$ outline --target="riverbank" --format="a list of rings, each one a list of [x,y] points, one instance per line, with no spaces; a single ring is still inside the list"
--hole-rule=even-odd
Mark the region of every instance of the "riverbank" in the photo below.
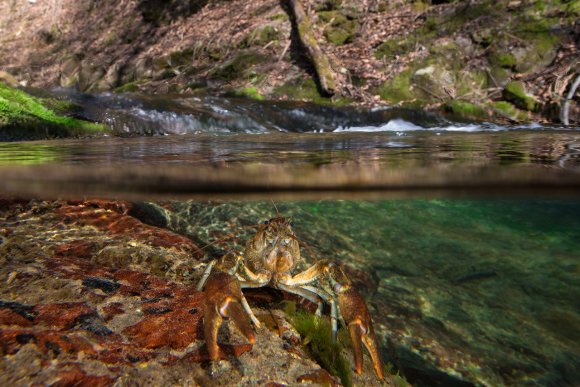
[[[533,121],[561,122],[563,103],[577,75],[580,1],[502,1],[498,4],[489,0],[461,3],[406,1],[384,2],[303,1],[311,31],[328,61],[337,87],[334,96],[322,95],[311,64],[298,40],[286,2],[270,0],[208,2],[175,0],[162,3],[144,0],[130,3],[59,0],[55,2],[4,2],[0,7],[0,67],[22,84],[38,87],[70,87],[89,92],[101,91],[193,94],[201,92],[226,93],[261,99],[307,100],[325,104],[396,105],[418,107],[472,119],[515,122]],[[578,122],[580,110],[576,96],[569,105],[568,113],[570,123]]]

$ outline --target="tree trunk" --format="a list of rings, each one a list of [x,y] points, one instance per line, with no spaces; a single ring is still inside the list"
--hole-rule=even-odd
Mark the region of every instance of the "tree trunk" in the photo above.
[[[334,78],[334,74],[327,57],[320,48],[312,32],[309,20],[300,1],[301,0],[287,0],[288,8],[291,14],[291,18],[293,21],[295,30],[308,58],[314,67],[319,83],[320,88],[322,92],[330,96],[336,94],[336,83]]]

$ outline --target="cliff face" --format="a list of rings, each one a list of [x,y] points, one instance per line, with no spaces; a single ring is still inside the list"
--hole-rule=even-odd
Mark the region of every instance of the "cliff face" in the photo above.
[[[256,98],[304,99],[322,103],[402,104],[438,109],[474,118],[519,121],[531,119],[560,121],[562,103],[571,88],[579,67],[580,2],[559,0],[442,2],[402,1],[364,1],[316,0],[302,1],[312,35],[329,61],[337,86],[337,93],[332,99],[321,95],[312,67],[292,25],[290,2],[271,0],[233,0],[229,1],[185,0],[160,1],[144,0],[129,2],[82,0],[56,0],[43,2],[7,1],[0,4],[0,68],[26,85],[45,87],[64,86],[92,92],[105,90],[192,93],[201,90],[228,91]],[[570,104],[569,115],[572,122],[578,122],[578,100]]]

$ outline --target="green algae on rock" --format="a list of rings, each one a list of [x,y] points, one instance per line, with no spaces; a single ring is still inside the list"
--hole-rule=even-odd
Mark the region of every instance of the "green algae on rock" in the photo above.
[[[0,82],[0,140],[44,139],[58,137],[74,137],[100,134],[106,129],[103,125],[60,115],[49,109],[46,105],[64,107],[65,103],[59,102],[46,102],[32,96],[20,90],[12,88]]]
[[[260,101],[264,100],[264,96],[262,96],[256,87],[252,86],[248,86],[248,87],[239,88],[232,91],[228,93],[225,94],[227,95],[231,95],[235,97],[244,97],[255,100]]]
[[[445,104],[444,109],[456,115],[467,118],[471,118],[480,119],[489,118],[488,110],[481,106],[467,102],[459,100],[454,100]]]
[[[301,336],[303,344],[307,346],[314,359],[325,369],[332,375],[339,377],[343,385],[347,387],[353,386],[352,373],[351,366],[346,358],[342,355],[343,343],[347,340],[342,339],[334,343],[331,337],[331,327],[329,321],[315,315],[304,312],[297,312],[294,303],[288,303],[285,312],[291,323]]]
[[[512,103],[517,107],[521,109],[533,112],[538,110],[540,105],[538,101],[527,93],[524,84],[521,82],[514,81],[507,84],[503,91],[503,95],[504,99]]]

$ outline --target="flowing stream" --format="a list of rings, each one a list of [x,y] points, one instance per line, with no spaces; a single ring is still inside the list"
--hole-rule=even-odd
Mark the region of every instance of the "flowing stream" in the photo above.
[[[384,357],[418,385],[535,385],[574,386],[580,379],[580,128],[549,127],[536,124],[513,126],[457,121],[424,112],[392,108],[369,110],[320,106],[305,103],[261,102],[235,98],[120,95],[86,95],[57,91],[55,95],[69,98],[81,106],[78,116],[107,123],[114,135],[96,138],[0,143],[0,192],[33,198],[78,197],[92,196],[136,200],[144,206],[160,200],[166,203],[163,213],[168,227],[197,241],[212,242],[211,234],[220,230],[245,236],[244,226],[260,222],[274,215],[273,198],[281,213],[294,219],[297,235],[318,255],[342,261],[368,276],[361,280],[379,333]]]

